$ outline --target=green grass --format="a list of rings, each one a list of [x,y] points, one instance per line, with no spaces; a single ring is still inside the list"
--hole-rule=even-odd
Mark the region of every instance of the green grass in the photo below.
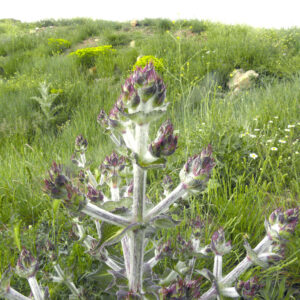
[[[164,173],[169,173],[174,180],[178,182],[178,173],[188,156],[198,152],[211,142],[217,164],[206,193],[179,204],[179,209],[183,222],[176,230],[161,233],[164,239],[172,238],[175,244],[174,233],[190,234],[190,229],[186,225],[189,219],[199,215],[206,224],[202,238],[208,243],[212,232],[220,226],[224,226],[226,234],[233,241],[234,251],[226,257],[225,272],[230,270],[244,254],[242,243],[244,234],[248,235],[253,247],[264,234],[263,218],[277,207],[289,208],[299,205],[299,164],[300,46],[300,29],[278,30],[255,29],[247,26],[232,26],[194,20],[173,22],[169,20],[151,19],[139,21],[139,26],[132,28],[129,24],[85,19],[45,20],[38,23],[23,23],[10,20],[0,20],[0,246],[0,275],[8,264],[15,265],[19,252],[13,230],[20,225],[20,243],[32,250],[42,260],[41,269],[52,272],[39,247],[47,235],[62,247],[68,242],[72,250],[70,255],[62,255],[61,259],[74,274],[75,283],[84,274],[86,263],[94,270],[100,266],[88,257],[79,243],[71,241],[67,236],[72,226],[63,207],[54,212],[51,198],[42,193],[43,181],[53,159],[70,167],[75,136],[82,133],[89,141],[88,159],[93,161],[92,168],[96,169],[112,148],[111,142],[96,122],[97,115],[101,108],[109,111],[121,92],[120,87],[140,55],[151,55],[163,59],[164,67],[161,74],[167,86],[167,99],[170,103],[167,115],[179,131],[179,146],[174,157],[170,158]],[[255,268],[244,275],[245,279],[252,274],[260,274],[270,299],[276,299],[277,292],[276,287],[290,291],[299,288],[300,276],[299,227],[286,252],[286,259],[273,269],[273,273]],[[97,45],[113,44],[117,50],[114,56],[95,59],[95,73],[79,65],[67,53],[53,54],[48,46],[48,38],[70,40],[72,52],[81,47],[87,39],[98,40]],[[58,112],[56,122],[47,122],[38,104],[30,97],[39,96],[38,86],[45,80],[52,88],[61,91],[54,105],[63,105],[63,109]],[[234,68],[253,69],[260,74],[253,88],[236,95],[230,93],[226,85]],[[150,183],[147,193],[154,202],[159,200],[161,173],[152,170],[149,174]],[[63,299],[69,293],[63,286],[49,283],[53,299]],[[28,292],[28,287],[24,281],[14,277],[12,286],[18,290]],[[157,272],[162,272],[165,266],[172,264],[167,261],[155,267]],[[90,280],[80,281],[92,295],[93,291],[89,289]],[[129,48],[130,40],[135,40],[135,48]],[[36,33],[29,33],[37,27],[44,27]],[[250,153],[257,153],[257,159],[250,158]],[[204,266],[203,261],[199,261],[196,266]],[[156,122],[154,133],[161,123]],[[278,151],[271,151],[271,147],[276,147]]]

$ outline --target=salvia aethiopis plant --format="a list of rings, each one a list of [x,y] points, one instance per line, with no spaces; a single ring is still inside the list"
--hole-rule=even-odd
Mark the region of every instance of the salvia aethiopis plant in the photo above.
[[[231,242],[227,240],[224,229],[220,228],[212,234],[210,244],[203,244],[202,233],[204,225],[200,218],[191,221],[192,233],[188,241],[179,235],[175,238],[175,246],[169,241],[163,242],[155,238],[157,229],[175,227],[179,222],[172,219],[170,212],[172,205],[181,198],[203,191],[206,187],[215,164],[212,155],[212,147],[209,145],[199,153],[189,158],[179,173],[180,183],[175,187],[170,177],[166,176],[162,182],[163,192],[157,205],[146,196],[147,171],[152,168],[163,168],[166,163],[166,158],[176,151],[178,137],[174,134],[173,125],[169,119],[161,125],[154,140],[150,139],[149,129],[152,122],[160,118],[166,111],[168,104],[165,100],[166,92],[165,84],[155,71],[151,62],[144,69],[138,68],[125,82],[120,96],[109,113],[100,110],[97,120],[116,145],[116,151],[106,157],[99,167],[102,176],[97,176],[90,170],[86,157],[88,142],[81,134],[75,139],[75,152],[71,159],[78,169],[78,176],[73,177],[64,171],[64,167],[54,162],[45,183],[45,191],[55,199],[60,199],[69,212],[74,224],[72,231],[74,236],[81,241],[90,255],[107,266],[113,279],[111,283],[99,291],[98,299],[151,299],[219,299],[223,296],[234,298],[242,297],[247,299],[255,296],[261,286],[256,278],[252,278],[245,282],[238,279],[250,266],[257,265],[265,268],[283,258],[283,251],[298,222],[299,208],[286,210],[276,209],[265,222],[266,235],[253,250],[248,241],[244,241],[247,256],[226,275],[223,271],[223,259],[232,249]],[[50,297],[47,288],[43,289],[38,283],[35,276],[38,270],[38,263],[24,247],[16,267],[16,273],[28,280],[34,299],[42,300]],[[53,281],[64,284],[70,289],[70,299],[87,299],[84,289],[76,286],[71,277],[59,264],[58,251],[51,242],[46,242],[47,256],[52,260],[54,272]],[[2,275],[0,286],[0,296],[9,299],[30,299],[10,287],[10,279],[11,273],[10,269]],[[167,257],[174,261],[174,267],[160,276],[154,272],[154,266]],[[208,258],[214,256],[213,270],[204,269],[200,270],[196,269],[198,259]],[[121,242],[122,256],[116,258],[109,247]],[[89,216],[95,224],[94,234],[90,235],[91,229],[84,221],[83,216]],[[107,236],[105,232],[109,228],[117,228],[112,235]],[[212,283],[210,288],[203,284],[207,278]]]

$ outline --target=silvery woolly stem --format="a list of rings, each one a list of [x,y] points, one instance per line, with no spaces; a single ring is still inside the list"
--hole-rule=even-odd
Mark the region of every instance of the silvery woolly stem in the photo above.
[[[220,255],[215,255],[214,260],[213,274],[218,282],[220,280],[222,279],[222,258],[224,258]]]
[[[116,215],[105,210],[100,208],[97,206],[91,203],[87,203],[82,210],[82,212],[98,220],[100,220],[119,226],[127,226],[131,224],[132,223],[125,218],[121,216]]]
[[[33,295],[35,300],[42,300],[44,299],[42,290],[41,289],[37,281],[35,276],[32,276],[27,279],[31,289]]]
[[[154,217],[159,215],[162,213],[166,212],[170,206],[171,205],[178,199],[181,197],[185,196],[187,192],[185,185],[182,183],[180,183],[171,193],[153,208],[149,211],[145,218],[146,221],[148,221]]]
[[[121,241],[123,252],[125,267],[126,272],[128,279],[130,275],[130,254],[128,239],[127,233]],[[111,200],[114,201],[119,201],[120,199],[120,194],[119,187],[114,187],[113,183],[111,183],[110,186],[111,196]],[[116,270],[115,267],[114,270]]]
[[[0,294],[1,297],[2,295],[5,299],[12,300],[29,300],[31,299],[21,294],[14,289],[10,287],[9,287],[5,293]]]
[[[245,257],[234,269],[219,281],[219,285],[224,286],[224,287],[229,286],[237,280],[239,276],[245,272],[253,263],[248,257]],[[262,252],[272,244],[272,240],[267,236],[265,236],[259,244],[254,248],[254,252],[258,253]],[[217,296],[215,287],[212,287],[212,288],[202,295],[199,300],[206,300],[215,299]]]
[[[143,229],[139,229],[129,233],[130,261],[130,267],[129,288],[134,292],[141,292],[142,290],[143,258],[144,260],[144,243],[145,233]],[[133,168],[133,207],[132,214],[133,222],[138,222],[143,223],[144,221],[145,197],[146,189],[146,182],[147,172],[134,163]],[[148,143],[148,125],[137,125],[135,135],[136,133],[136,149],[137,153],[140,157],[146,152]]]

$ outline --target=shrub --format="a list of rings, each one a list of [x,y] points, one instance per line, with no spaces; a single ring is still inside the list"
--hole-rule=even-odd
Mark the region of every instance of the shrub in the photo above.
[[[65,50],[69,48],[70,48],[71,44],[70,41],[64,39],[60,39],[50,38],[48,40],[48,45],[50,49],[52,54],[57,54],[61,53]]]
[[[95,63],[95,59],[98,57],[104,56],[108,56],[115,52],[116,50],[112,48],[112,45],[104,45],[102,46],[85,48],[79,49],[74,52],[70,53],[70,55],[75,56],[78,60],[79,63],[83,66],[88,67],[92,67]]]
[[[154,57],[156,56],[148,55],[148,56],[144,56],[140,57],[134,65],[132,69],[134,71],[138,67],[144,68],[145,66],[151,62],[154,66],[157,72],[163,72],[164,67],[163,60],[164,59],[158,58]]]

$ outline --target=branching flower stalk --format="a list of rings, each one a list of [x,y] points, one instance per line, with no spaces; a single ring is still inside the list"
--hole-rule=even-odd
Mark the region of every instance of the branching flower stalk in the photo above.
[[[143,69],[138,67],[123,85],[121,95],[108,115],[101,109],[97,119],[117,147],[117,151],[106,157],[99,168],[101,174],[100,178],[94,175],[86,159],[87,141],[81,134],[75,139],[75,152],[71,159],[77,166],[79,171],[78,176],[66,175],[62,166],[54,162],[45,183],[45,191],[55,199],[60,199],[69,212],[74,224],[73,232],[84,245],[91,256],[107,265],[114,280],[103,290],[119,299],[192,299],[210,300],[225,296],[235,298],[242,296],[246,298],[254,296],[261,286],[255,277],[246,282],[236,280],[252,265],[258,265],[264,268],[284,257],[282,251],[298,222],[299,208],[284,211],[276,209],[265,223],[267,234],[253,250],[245,240],[247,255],[228,275],[223,276],[223,257],[231,251],[231,242],[226,242],[224,228],[219,228],[212,236],[210,244],[203,246],[200,238],[203,225],[199,219],[192,224],[193,232],[188,242],[178,235],[176,248],[172,249],[171,242],[161,243],[155,239],[155,231],[160,228],[168,228],[176,226],[179,222],[172,219],[169,213],[171,207],[178,199],[199,193],[205,189],[215,164],[212,155],[212,147],[209,145],[198,154],[189,158],[179,173],[180,183],[174,188],[170,177],[166,177],[163,182],[164,191],[160,202],[155,205],[148,199],[146,187],[148,169],[165,167],[167,157],[175,152],[178,138],[174,133],[172,124],[169,119],[161,125],[154,140],[150,140],[150,127],[152,122],[161,118],[166,111],[168,104],[165,100],[166,88],[162,80],[155,71],[151,62]],[[16,270],[18,274],[28,279],[35,300],[47,299],[47,288],[43,291],[36,280],[37,262],[27,251],[23,249]],[[51,257],[56,274],[52,280],[66,284],[75,298],[86,299],[83,288],[76,287],[60,266],[55,254],[56,248],[48,243],[47,254]],[[29,299],[11,288],[6,275],[2,275],[0,283],[0,295],[8,299]],[[152,271],[158,262],[166,256],[174,260],[174,269],[169,271],[166,277],[160,278]],[[196,259],[209,257],[211,253],[214,257],[213,272],[207,269],[196,270]],[[93,219],[96,227],[97,239],[89,234],[82,221],[82,215],[88,215]],[[123,260],[110,254],[109,247],[120,242],[122,246]],[[203,294],[201,281],[205,278],[212,282],[212,287]],[[118,283],[119,278],[127,280],[128,287]],[[112,233],[107,234],[107,223],[110,228],[118,228]],[[152,257],[145,252],[147,248]]]

